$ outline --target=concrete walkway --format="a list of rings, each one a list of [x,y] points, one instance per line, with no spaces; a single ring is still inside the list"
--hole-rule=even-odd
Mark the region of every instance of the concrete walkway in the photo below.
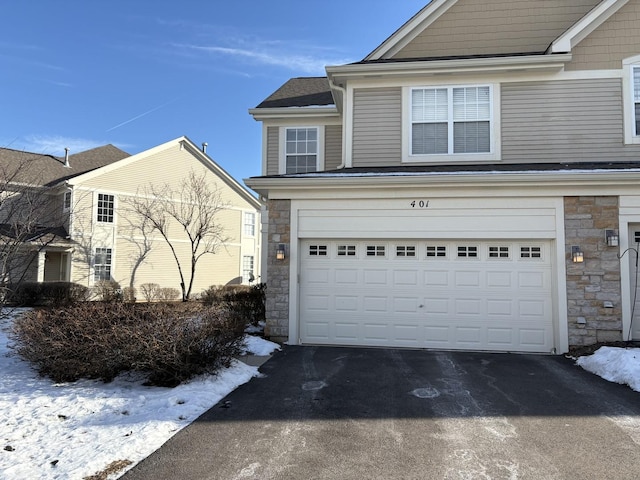
[[[243,385],[127,473],[124,480],[157,479],[441,479],[485,478],[498,479],[637,479],[640,462],[640,395],[624,386],[609,383],[580,369],[564,357],[405,350],[288,346],[261,367],[264,376]]]

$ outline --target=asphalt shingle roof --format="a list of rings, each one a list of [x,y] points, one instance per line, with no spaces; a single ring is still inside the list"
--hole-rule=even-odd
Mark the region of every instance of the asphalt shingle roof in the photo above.
[[[319,106],[327,106],[334,105],[334,101],[327,77],[298,77],[289,80],[266,99],[257,106],[257,108],[277,108],[296,107]]]
[[[65,167],[64,157],[35,153],[4,148],[0,148],[0,179],[6,181],[9,176],[11,181],[34,185],[49,186],[121,160],[131,155],[110,144],[71,155],[69,155],[69,167]]]

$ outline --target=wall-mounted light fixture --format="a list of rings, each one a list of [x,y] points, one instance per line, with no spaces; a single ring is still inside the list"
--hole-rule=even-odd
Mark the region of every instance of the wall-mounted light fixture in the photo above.
[[[572,260],[575,263],[582,263],[584,260],[584,254],[579,246],[572,246],[571,248]]]
[[[285,244],[280,243],[277,247],[276,252],[276,260],[281,261],[285,259],[286,255]]]
[[[619,235],[617,230],[610,229],[606,229],[608,230],[605,230],[605,236],[607,245],[610,246],[614,247],[619,245]]]

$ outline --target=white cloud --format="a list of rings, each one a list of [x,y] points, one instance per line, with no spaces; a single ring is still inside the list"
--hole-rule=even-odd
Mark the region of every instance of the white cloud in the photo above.
[[[263,65],[286,68],[290,70],[309,74],[322,75],[326,65],[349,63],[349,60],[325,57],[325,55],[319,56],[307,54],[301,54],[285,49],[281,41],[260,42],[256,48],[246,48],[184,44],[172,44],[173,47],[216,55],[223,55],[259,65]],[[304,48],[308,51],[313,51],[313,48]]]
[[[57,135],[38,135],[34,134],[12,140],[1,144],[4,147],[8,148],[42,154],[47,154],[60,157],[64,156],[66,147],[70,149],[70,154],[74,154],[94,148],[102,146],[112,142],[61,136]],[[118,145],[119,148],[126,148],[126,145]]]

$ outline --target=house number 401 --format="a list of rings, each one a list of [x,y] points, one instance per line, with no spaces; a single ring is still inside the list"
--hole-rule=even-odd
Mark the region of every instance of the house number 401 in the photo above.
[[[411,201],[410,205],[414,208],[428,208],[429,206],[429,201],[419,200],[420,201],[413,200],[415,201]]]

